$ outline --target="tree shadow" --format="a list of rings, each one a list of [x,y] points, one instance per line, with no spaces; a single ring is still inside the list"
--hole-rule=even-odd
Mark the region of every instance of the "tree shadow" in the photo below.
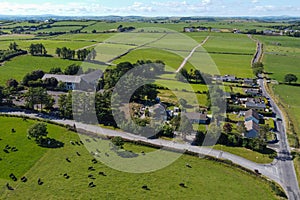
[[[39,146],[40,146],[44,148],[60,148],[64,147],[64,143],[52,138],[44,138],[46,139],[42,139],[40,142]]]

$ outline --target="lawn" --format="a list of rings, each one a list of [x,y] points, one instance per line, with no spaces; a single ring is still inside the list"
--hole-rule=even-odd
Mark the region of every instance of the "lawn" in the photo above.
[[[21,81],[26,74],[32,72],[32,71],[40,69],[46,72],[48,72],[51,68],[55,67],[59,67],[63,69],[72,64],[76,64],[80,65],[82,63],[78,61],[63,60],[65,59],[50,57],[43,57],[24,55],[26,56],[20,56],[15,58],[10,61],[6,61],[4,65],[0,67],[0,85],[5,85],[6,81],[11,78],[13,78],[17,80],[17,81]]]
[[[262,154],[242,147],[230,147],[222,145],[216,145],[212,148],[219,150],[220,150],[234,154],[245,158],[251,161],[258,163],[270,163],[274,160],[273,159],[269,158],[269,154]]]
[[[97,197],[97,199],[195,199],[264,199],[268,200],[276,198],[267,184],[254,176],[250,176],[240,170],[229,167],[219,163],[195,157],[184,155],[177,159],[174,163],[163,169],[149,173],[139,174],[135,174],[122,172],[112,169],[101,163],[93,164],[91,161],[93,158],[83,145],[71,145],[69,141],[79,141],[79,136],[64,129],[53,125],[48,125],[49,131],[49,136],[64,143],[64,148],[48,149],[38,147],[33,141],[26,139],[26,130],[34,122],[30,120],[26,121],[20,119],[0,117],[0,122],[12,125],[1,127],[0,142],[1,146],[8,144],[18,147],[19,151],[6,157],[10,163],[16,162],[15,166],[11,168],[6,164],[4,160],[0,162],[2,174],[0,181],[3,186],[0,190],[1,199],[73,199],[89,199],[92,197]],[[147,154],[153,150],[151,148],[126,144],[124,149],[134,151],[140,158],[142,150]],[[27,182],[23,183],[19,180],[16,182],[11,181],[7,174],[14,172],[18,178],[24,175],[28,178]],[[9,183],[16,190],[12,191],[7,190],[3,184]],[[18,131],[13,136],[10,132],[12,126]],[[40,178],[45,183],[39,186],[36,181]],[[89,189],[88,185],[91,181],[97,186]],[[97,171],[88,171],[88,166],[93,166]],[[106,176],[97,175],[99,171],[105,172]],[[142,185],[147,185],[150,190],[143,190]],[[178,185],[182,182],[188,187],[183,188]],[[21,163],[21,160],[28,160],[33,162]],[[65,173],[69,175],[69,179],[63,178]],[[87,177],[90,174],[94,176],[93,180]],[[192,166],[192,168],[187,168],[186,163]],[[33,154],[31,158],[26,157],[31,154]],[[71,162],[66,161],[67,156]],[[35,158],[35,165],[32,158]],[[79,157],[76,152],[80,153]]]

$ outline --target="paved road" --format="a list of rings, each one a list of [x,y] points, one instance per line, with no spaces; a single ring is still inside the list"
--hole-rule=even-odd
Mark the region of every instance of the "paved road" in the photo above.
[[[280,182],[279,182],[286,191],[287,194],[290,200],[299,200],[300,198],[300,192],[296,174],[292,157],[290,152],[291,152],[288,142],[286,132],[285,122],[281,111],[278,107],[274,101],[267,92],[265,87],[266,81],[262,79],[259,79],[258,82],[262,89],[263,95],[269,98],[270,99],[270,103],[273,109],[273,112],[276,113],[277,118],[283,119],[281,120],[276,120],[277,133],[277,137],[279,141],[277,145],[276,146],[276,150],[278,153],[278,157],[276,161],[275,167],[279,174]]]
[[[193,55],[197,49],[205,44],[208,40],[210,36],[207,36],[205,40],[204,40],[198,45],[193,49],[192,50],[190,53],[184,60],[180,66],[177,70],[176,73],[180,72],[181,69],[185,66],[188,61]]]
[[[262,75],[260,73],[259,77],[258,82],[262,90],[263,95],[270,99],[270,103],[274,112],[278,118],[283,120],[276,120],[277,135],[277,139],[280,141],[274,146],[278,154],[277,158],[275,160],[273,168],[276,172],[279,177],[279,181],[277,181],[285,190],[287,194],[289,199],[294,200],[300,200],[300,192],[294,165],[291,154],[291,150],[289,146],[286,133],[286,129],[285,125],[286,125],[282,112],[277,105],[265,88],[266,80],[262,79]],[[248,37],[257,42],[257,50],[255,55],[252,61],[252,64],[256,62],[260,62],[263,54],[263,47],[262,43],[258,40],[253,39],[251,35]]]

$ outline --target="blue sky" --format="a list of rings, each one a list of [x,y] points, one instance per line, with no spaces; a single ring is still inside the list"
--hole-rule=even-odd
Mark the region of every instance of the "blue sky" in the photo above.
[[[54,15],[94,15],[98,16],[111,15],[120,15],[124,16],[129,15],[154,16],[279,16],[283,15],[296,16],[300,16],[300,0],[294,0],[285,1],[281,0],[84,0],[86,1],[78,0],[25,0],[0,0],[0,14],[23,15],[56,14]]]

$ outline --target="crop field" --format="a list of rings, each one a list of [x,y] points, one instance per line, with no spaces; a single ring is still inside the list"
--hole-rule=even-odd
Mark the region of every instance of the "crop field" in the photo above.
[[[3,150],[0,154],[3,159],[0,163],[1,176],[0,184],[4,186],[0,188],[0,199],[22,199],[26,198],[53,199],[64,197],[64,199],[76,199],[74,198],[86,199],[92,196],[102,199],[125,199],[130,197],[135,199],[154,198],[187,198],[191,199],[195,198],[214,199],[238,199],[242,198],[248,200],[255,198],[265,200],[276,199],[269,186],[258,178],[248,175],[241,171],[216,162],[185,155],[182,156],[172,164],[165,168],[154,172],[142,174],[134,174],[117,171],[110,168],[99,162],[94,165],[91,161],[93,158],[83,145],[71,145],[69,141],[80,141],[78,135],[68,131],[63,128],[52,125],[48,125],[49,137],[53,138],[65,144],[62,148],[58,148],[50,149],[38,147],[33,140],[28,140],[26,130],[35,122],[30,120],[24,121],[21,119],[0,117],[1,124],[5,123],[6,127],[0,126],[1,146],[8,144],[17,148],[18,152],[11,152],[5,156]],[[124,149],[135,153],[140,157],[143,150],[146,154],[154,150],[147,147],[131,145],[124,145]],[[14,173],[18,179],[22,176],[26,176],[28,181],[24,183],[19,180],[15,183],[9,177],[9,173]],[[7,182],[16,190],[12,191],[7,190],[5,186]],[[88,184],[92,181],[96,187],[89,189]],[[44,182],[41,186],[36,183],[39,178]],[[88,171],[88,166],[93,166],[96,171]],[[183,181],[187,187],[183,188],[178,185]],[[143,190],[142,185],[147,185],[150,190]],[[104,172],[106,176],[97,175],[99,171]],[[11,128],[15,129],[17,133],[10,133]],[[193,168],[186,168],[186,163],[190,164]],[[62,175],[67,173],[69,177],[68,180]],[[87,178],[90,173],[95,179]],[[80,156],[76,155],[76,152],[80,152]],[[71,162],[66,161],[67,156]],[[28,160],[32,162],[21,163]],[[10,165],[5,164],[9,161]],[[12,164],[13,168],[9,167]]]
[[[16,79],[17,81],[21,81],[26,74],[35,70],[41,69],[42,70],[46,72],[48,72],[51,68],[56,67],[61,67],[59,68],[64,69],[68,66],[72,64],[76,64],[80,65],[82,63],[78,61],[63,60],[65,59],[63,59],[50,57],[43,57],[31,56],[25,55],[27,56],[20,56],[15,58],[10,61],[6,61],[4,65],[0,67],[0,85],[5,85],[6,81],[12,78]]]

